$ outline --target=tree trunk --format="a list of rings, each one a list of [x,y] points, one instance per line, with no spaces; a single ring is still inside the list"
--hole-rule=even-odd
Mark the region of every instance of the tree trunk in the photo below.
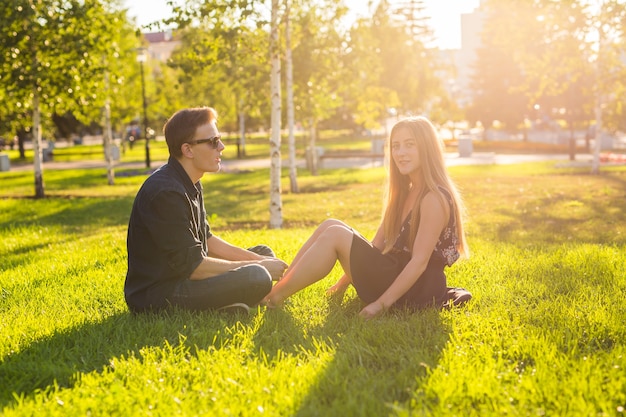
[[[576,158],[576,140],[574,132],[573,118],[572,117],[569,121],[570,134],[569,141],[569,160],[573,162]]]
[[[591,173],[594,174],[600,174],[600,156],[601,146],[602,124],[602,112],[601,105],[602,105],[599,92],[595,111],[596,122],[595,129],[595,133],[594,156],[593,154]]]
[[[32,140],[33,146],[33,160],[34,172],[35,198],[45,198],[45,190],[43,176],[43,161],[42,142],[41,123],[41,119],[38,90],[34,88],[33,93],[33,136]]]
[[[296,149],[294,129],[295,117],[293,91],[293,67],[291,45],[290,14],[290,0],[285,0],[286,6],[285,15],[286,57],[286,70],[287,114],[289,137],[288,135],[289,158],[289,167],[290,189],[291,193],[298,193],[296,157]]]
[[[602,73],[601,63],[602,59],[603,39],[603,33],[602,26],[598,24],[598,47],[596,63],[596,95],[597,93],[595,112],[596,123],[595,128],[595,140],[594,153],[592,163],[591,174],[600,174],[600,156],[601,144],[602,122],[602,92],[600,84]]]
[[[272,0],[270,44],[271,68],[271,125],[270,148],[270,228],[277,229],[282,227],[281,175],[281,155],[280,151],[281,133],[281,105],[280,74],[281,72],[279,50],[278,27],[278,14],[279,0]]]
[[[105,120],[104,123],[104,149],[107,166],[107,175],[108,185],[114,185],[114,180],[115,176],[113,167],[114,163],[112,144],[112,130],[111,123],[110,104],[110,100],[108,96],[109,92],[109,77],[108,72],[105,75],[105,86],[107,93],[107,97],[105,102],[104,111]]]
[[[245,131],[245,121],[244,100],[240,98],[239,103],[239,108],[238,112],[239,118],[239,135],[237,153],[237,157],[240,158],[245,157],[246,152],[245,149],[246,144]]]
[[[22,127],[21,126],[17,134],[18,142],[19,158],[22,160],[26,159],[25,150],[25,143],[27,134],[26,130]]]
[[[310,151],[311,169],[311,174],[316,177],[317,174],[318,160],[317,156],[316,143],[316,127],[315,122],[313,118],[310,118],[310,140],[309,147]]]

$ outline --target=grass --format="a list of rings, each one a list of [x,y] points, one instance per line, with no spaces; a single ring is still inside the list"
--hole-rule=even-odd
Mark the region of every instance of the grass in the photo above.
[[[548,162],[519,165],[454,167],[450,170],[463,192],[468,208],[468,237],[473,255],[448,269],[448,284],[468,288],[475,297],[466,307],[448,311],[397,312],[369,322],[357,318],[361,305],[352,289],[342,300],[326,298],[324,291],[341,273],[337,267],[327,279],[292,297],[290,305],[279,311],[259,310],[249,316],[226,316],[210,312],[195,314],[176,310],[154,315],[131,315],[125,306],[122,293],[126,265],[125,232],[133,196],[145,177],[116,169],[116,186],[106,186],[105,170],[46,170],[46,199],[32,200],[32,172],[0,173],[0,323],[0,411],[5,416],[50,415],[236,415],[240,416],[393,415],[531,415],[604,416],[623,415],[626,404],[625,302],[626,280],[626,168],[603,168],[602,175],[588,175],[588,169],[558,168]],[[324,170],[314,178],[305,171],[299,173],[300,194],[283,194],[284,229],[267,230],[269,171],[207,175],[204,179],[207,207],[214,231],[241,247],[267,242],[284,260],[290,260],[317,223],[330,216],[343,219],[370,237],[379,221],[383,169],[353,170]],[[287,175],[282,190],[289,189]]]
[[[60,142],[53,151],[53,160],[62,162],[92,160],[104,160],[103,144],[69,145],[65,142]],[[316,143],[329,149],[334,149],[364,151],[369,151],[371,147],[371,139],[366,137],[359,137],[351,135],[344,131],[335,131],[329,132],[323,131]],[[266,158],[269,153],[269,140],[267,136],[258,134],[251,134],[246,139],[245,156],[240,157],[249,159],[260,158]],[[143,162],[145,158],[145,140],[140,140],[134,143],[132,149],[127,145],[120,151],[121,162]],[[152,161],[166,161],[168,157],[168,150],[164,137],[160,136],[149,142],[150,156]],[[33,154],[32,149],[26,149],[25,158],[21,159],[17,148],[11,150],[7,148],[1,152],[8,155],[11,165],[14,166],[33,163]],[[234,134],[224,134],[223,141],[226,146],[223,155],[225,159],[233,159],[237,157],[237,148],[238,136]],[[302,133],[298,133],[295,137],[296,155],[302,159],[305,154],[305,149],[309,146],[308,137]],[[283,137],[281,141],[281,151],[284,156],[288,156],[288,137]]]
[[[500,154],[519,153],[566,154],[570,151],[567,145],[560,145],[521,141],[495,141],[473,140],[473,147],[475,152],[496,152]],[[321,130],[315,144],[323,147],[328,151],[339,151],[370,152],[372,145],[372,139],[380,139],[380,137],[371,137],[355,134],[348,130]],[[63,162],[89,160],[104,160],[102,144],[92,145],[69,145],[65,142],[60,142],[54,150],[54,160]],[[257,133],[246,136],[245,156],[239,156],[244,159],[267,158],[269,151],[269,140],[266,134]],[[121,152],[121,162],[143,162],[145,158],[145,140],[138,140],[131,149],[127,146]],[[169,153],[163,136],[158,136],[156,140],[151,140],[149,145],[151,161],[166,161]],[[223,154],[225,159],[232,159],[237,158],[237,149],[238,135],[233,133],[223,133],[223,138],[226,148]],[[12,166],[27,164],[32,164],[33,156],[31,148],[26,150],[25,159],[20,159],[18,149],[7,149],[1,151],[8,155]],[[309,135],[305,132],[296,132],[295,139],[296,154],[298,158],[304,158],[306,149],[309,145]],[[288,138],[284,135],[281,140],[281,153],[285,158],[288,154]],[[457,140],[447,140],[446,147],[451,151],[455,151],[457,147]],[[589,153],[584,148],[578,147],[577,153]]]

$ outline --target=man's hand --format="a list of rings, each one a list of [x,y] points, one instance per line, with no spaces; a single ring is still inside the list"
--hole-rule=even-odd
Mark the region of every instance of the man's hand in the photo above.
[[[279,281],[282,277],[286,268],[288,267],[287,263],[277,258],[269,257],[260,261],[259,264],[263,266],[267,269],[271,276],[273,281]]]
[[[375,301],[362,309],[359,315],[367,320],[372,319],[382,314],[385,310],[384,306],[380,301]]]

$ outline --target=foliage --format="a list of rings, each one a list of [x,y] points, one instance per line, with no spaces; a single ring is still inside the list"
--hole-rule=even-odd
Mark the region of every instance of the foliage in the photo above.
[[[341,30],[341,22],[347,10],[341,2],[327,1],[319,1],[317,7],[308,7],[303,4],[298,7],[292,8],[292,20],[293,26],[292,45],[294,93],[294,102],[296,117],[306,127],[316,127],[320,121],[327,119],[335,113],[337,109],[343,105],[341,98],[350,81],[350,75],[342,65],[341,58],[344,54],[343,47],[343,34]]]
[[[146,63],[145,85],[146,93],[147,109],[146,109],[150,127],[154,130],[157,135],[161,134],[164,124],[171,115],[185,106],[183,105],[186,101],[182,93],[183,87],[179,79],[179,72],[167,65],[156,60],[152,59]],[[127,115],[136,115],[134,120],[140,120],[139,111],[140,105],[127,111]],[[132,91],[135,99],[141,99],[140,85]],[[194,105],[205,105],[204,100],[199,103],[193,102]],[[139,75],[137,75],[133,81],[138,82]]]
[[[311,2],[295,1],[292,6],[294,81],[294,97],[297,119],[304,126],[313,127],[322,121],[354,128],[354,122],[378,125],[391,107],[400,111],[418,113],[426,111],[429,102],[440,93],[440,82],[435,75],[438,65],[433,51],[424,45],[429,38],[429,31],[422,21],[424,16],[407,16],[406,10],[395,10],[385,3],[380,6],[374,20],[363,19],[346,35],[349,29],[344,25],[347,9],[343,3],[324,0],[316,0],[311,8]],[[268,7],[264,1],[245,1],[213,0],[206,2],[189,1],[179,9],[175,20],[183,29],[183,45],[172,59],[171,66],[180,69],[186,98],[198,102],[197,95],[208,91],[216,107],[220,108],[227,126],[233,126],[239,104],[243,99],[245,111],[255,117],[267,119],[267,81],[269,77],[267,58],[268,16],[259,13],[253,5]],[[422,13],[418,7],[413,13]],[[223,102],[225,98],[231,98],[229,102]]]
[[[296,121],[300,127],[376,129],[392,114],[426,114],[437,122],[469,120],[489,128],[496,119],[508,129],[517,129],[528,122],[555,119],[571,128],[585,128],[595,119],[594,110],[602,111],[603,127],[612,132],[626,128],[626,88],[622,55],[625,45],[626,4],[618,0],[603,0],[600,7],[584,0],[553,1],[549,0],[483,0],[480,10],[486,14],[483,48],[479,50],[473,78],[474,104],[461,115],[453,92],[444,91],[442,82],[453,76],[449,67],[452,58],[441,59],[440,52],[430,47],[432,38],[422,1],[400,2],[382,1],[371,4],[372,14],[348,23],[345,2],[325,0],[292,0],[292,22]],[[32,101],[36,93],[41,94],[42,126],[45,139],[54,138],[53,118],[75,119],[85,125],[100,127],[104,101],[110,97],[114,130],[120,132],[131,119],[141,117],[142,99],[139,66],[136,61],[136,49],[141,41],[119,0],[7,0],[0,5],[0,127],[2,136],[11,137],[18,132],[23,141],[32,130]],[[245,120],[248,133],[269,128],[269,2],[265,0],[188,0],[169,3],[173,17],[166,22],[181,45],[167,64],[151,60],[146,65],[147,114],[152,128],[158,132],[167,118],[182,106],[211,105],[217,108],[223,130],[238,131],[238,121]]]
[[[400,102],[398,110],[398,114],[423,114],[427,108],[428,102],[441,92],[441,81],[436,75],[439,66],[435,50],[426,46],[431,39],[431,33],[426,22],[426,17],[421,15],[424,9],[411,8],[411,15],[407,16],[405,8],[394,9],[389,1],[382,1],[375,12],[372,21],[372,34],[378,41],[378,58],[382,65],[381,77],[378,81],[379,85],[396,93]],[[423,4],[420,0],[409,4]],[[398,20],[398,14],[404,18]]]
[[[601,8],[594,20],[590,18],[590,22],[597,30],[599,40],[596,73],[596,90],[602,99],[603,119],[604,125],[608,131],[626,130],[626,93],[626,64],[624,60],[624,50],[626,50],[626,4],[617,0],[606,0],[601,3]]]
[[[615,130],[621,122],[622,95],[613,92],[622,90],[623,78],[619,76],[626,70],[623,60],[619,59],[624,43],[623,23],[626,18],[626,7],[622,2],[604,1],[598,6],[582,0],[555,1],[547,0],[511,2],[507,0],[490,0],[483,5],[482,11],[485,15],[484,31],[481,37],[483,46],[478,52],[473,85],[475,100],[468,112],[470,119],[481,120],[487,128],[496,119],[513,128],[520,124],[526,116],[536,120],[564,120],[572,128],[585,128],[594,117],[593,110],[599,100],[609,104],[603,118],[609,130]],[[599,30],[603,32],[601,44],[599,47]]]
[[[6,111],[6,116],[0,115],[0,119],[8,119],[16,132],[32,130],[33,147],[35,155],[34,173],[35,197],[44,198],[44,184],[41,164],[42,148],[42,125],[50,127],[54,113],[62,115],[70,112],[78,119],[90,123],[101,111],[105,104],[118,90],[111,87],[111,81],[123,80],[126,67],[117,63],[122,57],[121,50],[129,32],[127,22],[123,13],[107,10],[108,3],[98,0],[42,0],[35,2],[23,0],[4,1],[0,7],[2,50],[0,57],[0,88],[4,89],[8,101],[0,110]],[[23,135],[19,135],[23,157]]]
[[[418,16],[406,17],[403,9],[397,11],[387,0],[379,3],[372,17],[357,20],[350,29],[347,51],[344,61],[350,74],[351,80],[345,100],[357,123],[368,128],[377,128],[383,120],[394,114],[422,114],[430,110],[430,105],[441,92],[441,82],[436,75],[441,66],[432,49],[426,47],[426,43],[430,40],[430,32],[426,23]],[[413,12],[419,15],[420,9]]]
[[[480,48],[477,53],[477,64],[475,68],[473,83],[474,98],[467,112],[470,123],[478,121],[487,129],[491,128],[495,121],[500,121],[509,129],[514,130],[522,123],[528,107],[525,98],[519,91],[519,84],[522,78],[520,68],[515,65],[509,52],[493,44],[488,43]],[[497,39],[492,36],[485,36],[485,39]]]
[[[75,1],[43,0],[35,3],[21,0],[2,2],[2,54],[0,58],[0,83],[8,101],[3,118],[14,114],[23,126],[28,126],[32,104],[33,90],[42,96],[40,100],[45,122],[50,128],[53,114],[63,115],[70,112],[81,121],[87,124],[99,119],[107,94],[115,102],[123,102],[129,64],[135,60],[127,55],[135,36],[124,13],[114,10],[110,2],[92,0],[79,2]],[[110,88],[105,87],[105,71],[110,77]],[[113,105],[115,119],[123,116]]]
[[[602,175],[589,175],[577,168],[555,168],[551,162],[524,165],[455,167],[450,172],[461,188],[469,211],[468,232],[472,256],[448,269],[448,284],[467,287],[475,297],[466,307],[447,311],[396,312],[367,323],[356,317],[361,305],[352,289],[340,300],[325,297],[324,291],[340,274],[336,268],[327,279],[294,296],[284,310],[257,310],[249,316],[171,311],[161,314],[135,315],[128,313],[121,294],[126,265],[125,232],[133,197],[145,176],[118,175],[114,188],[100,185],[104,169],[49,171],[50,198],[39,200],[0,198],[0,382],[0,406],[3,415],[260,415],[469,415],[620,415],[626,405],[624,304],[621,296],[626,289],[626,219],[620,203],[625,197],[626,169],[606,169]],[[380,216],[384,169],[323,171],[316,177],[300,174],[301,193],[285,195],[286,230],[265,230],[267,170],[205,176],[204,182],[213,229],[229,241],[245,247],[262,242],[274,247],[280,257],[289,261],[317,223],[331,216],[343,219],[367,236],[372,236]],[[0,173],[4,193],[16,183],[29,181],[28,173]]]
[[[234,6],[230,8],[227,2],[215,2],[210,10],[208,1],[196,9],[190,9],[186,18],[194,20],[195,24],[187,26],[180,31],[182,45],[171,57],[168,65],[178,70],[179,78],[184,100],[191,105],[209,105],[218,109],[220,116],[220,125],[229,130],[236,130],[238,118],[242,111],[246,113],[250,129],[267,127],[268,108],[267,101],[269,86],[268,45],[268,35],[262,28],[262,20],[255,24],[253,17],[260,18],[257,14],[250,16],[246,4],[242,10]],[[219,14],[214,10],[223,10]]]

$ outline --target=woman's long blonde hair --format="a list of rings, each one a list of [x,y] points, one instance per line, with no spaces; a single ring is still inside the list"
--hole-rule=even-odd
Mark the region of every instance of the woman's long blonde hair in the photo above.
[[[442,193],[439,187],[447,190],[453,200],[451,209],[456,220],[456,231],[458,238],[457,250],[464,256],[468,256],[469,252],[466,242],[464,231],[463,222],[465,211],[463,203],[456,186],[449,177],[445,166],[444,155],[444,145],[431,122],[426,117],[411,117],[397,122],[392,129],[386,145],[386,152],[390,152],[391,139],[400,129],[406,129],[411,133],[417,144],[423,180],[423,184],[418,197],[413,204],[409,245],[411,250],[417,232],[420,214],[419,210],[422,197],[431,191],[440,199],[442,206],[448,204],[448,200]],[[402,213],[411,185],[409,176],[401,174],[391,156],[389,154],[389,166],[388,183],[383,214],[383,226],[385,241],[384,253],[390,252],[399,233],[403,220]]]

